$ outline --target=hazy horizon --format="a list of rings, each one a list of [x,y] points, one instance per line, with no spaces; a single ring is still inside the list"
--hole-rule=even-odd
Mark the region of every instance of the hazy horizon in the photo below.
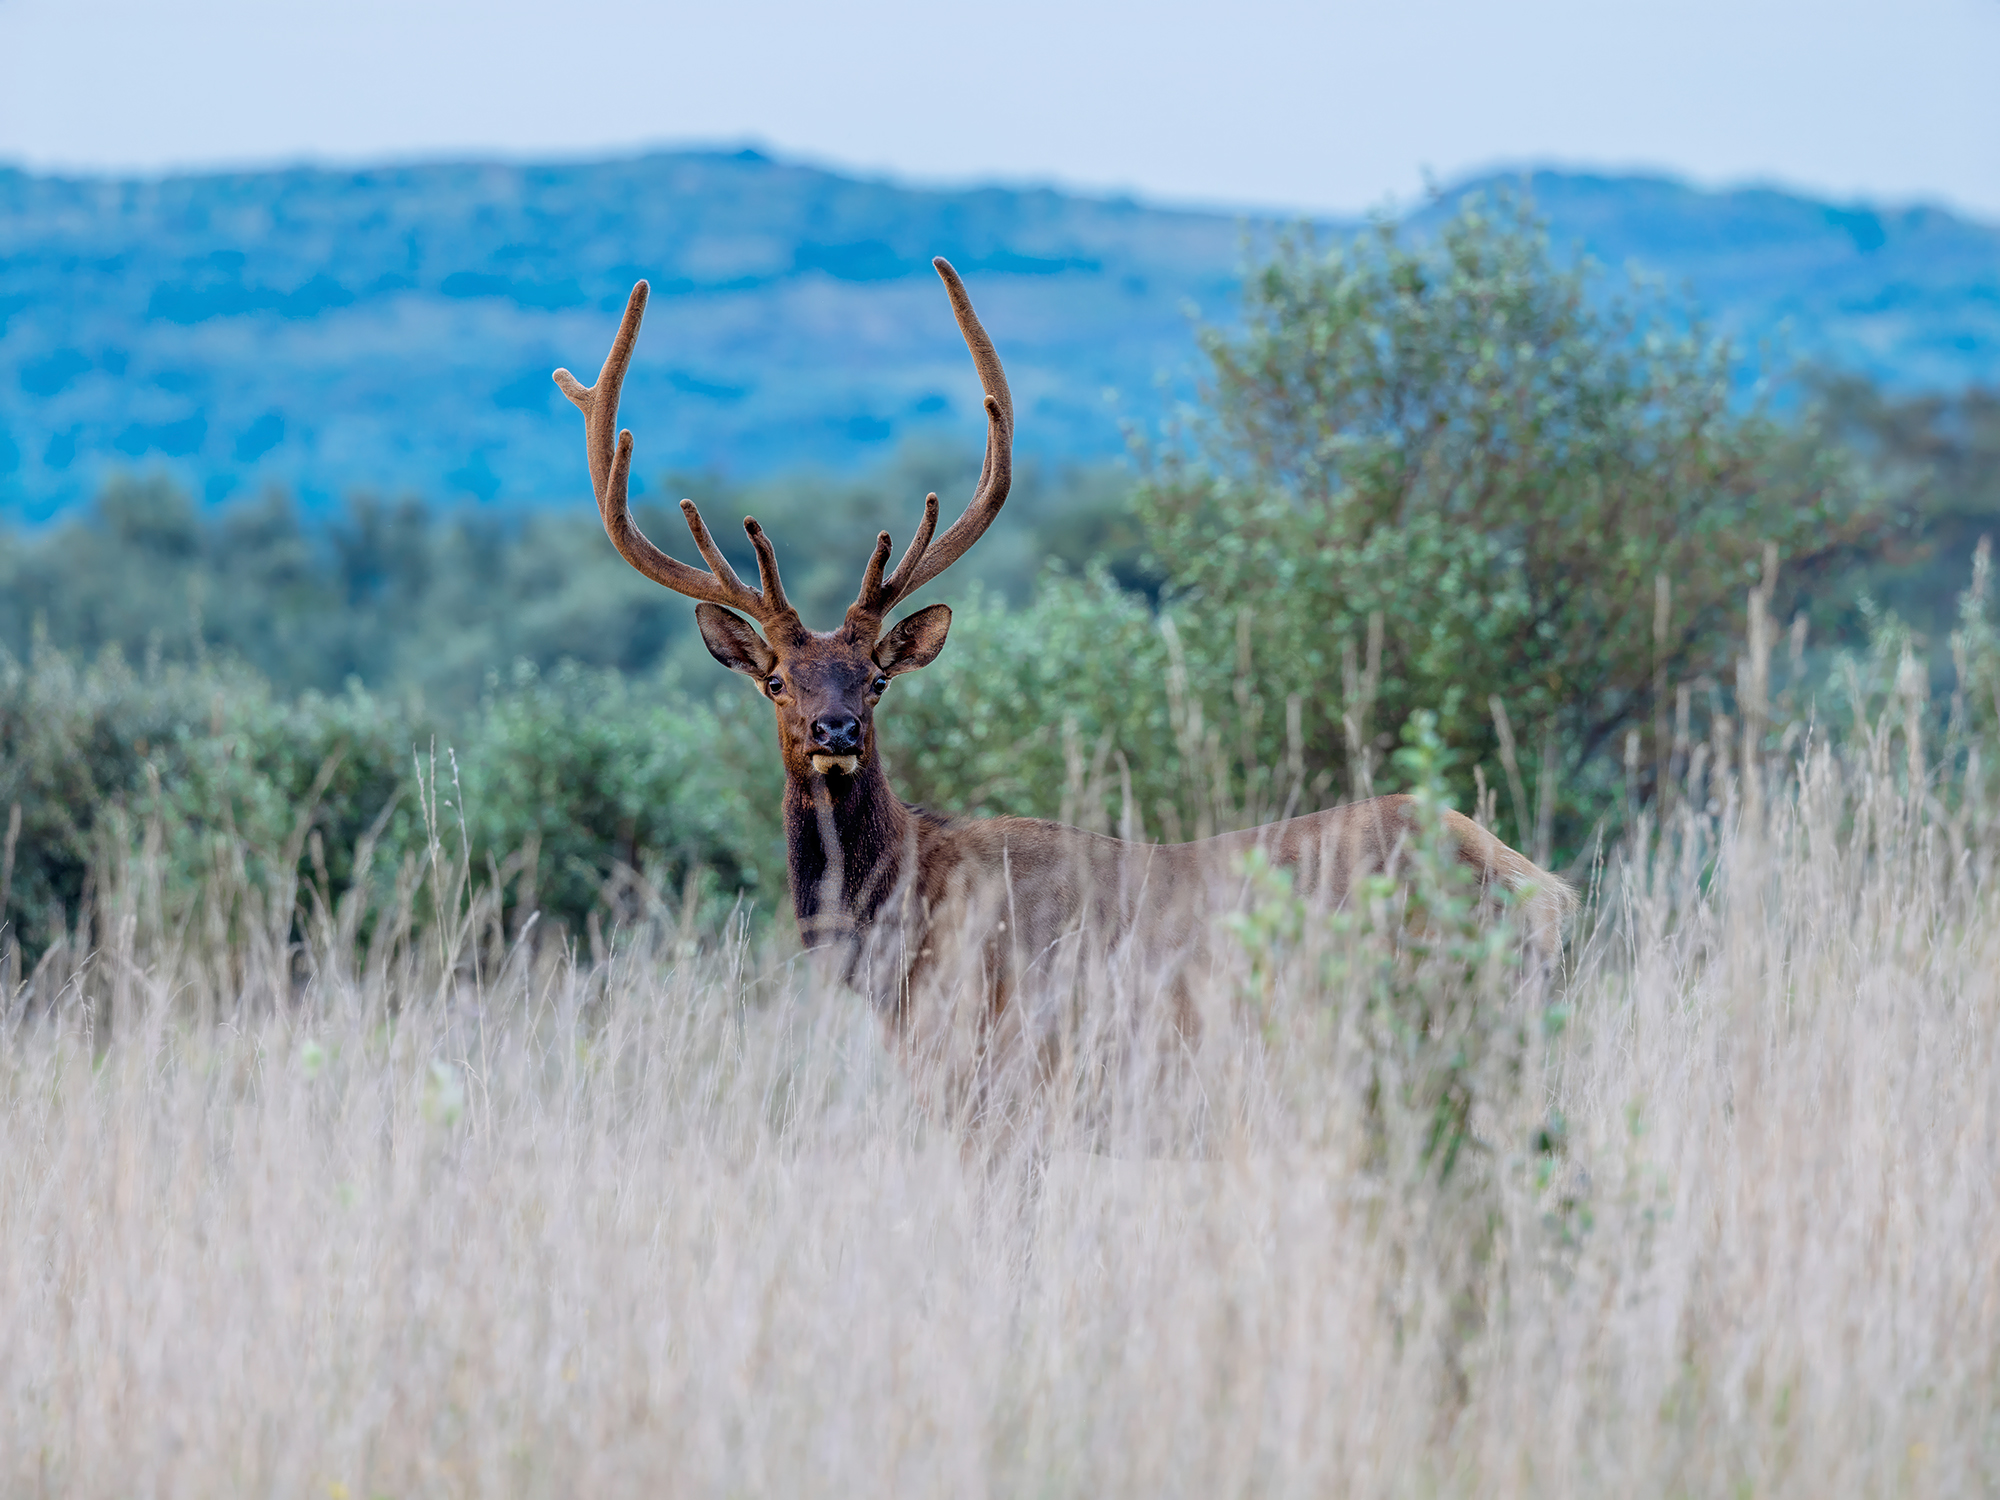
[[[1069,7],[1031,0],[997,31],[982,16],[872,0],[833,15],[791,2],[727,10],[600,0],[578,25],[513,0],[309,3],[277,11],[241,0],[194,0],[168,14],[129,0],[0,0],[0,160],[63,175],[151,175],[440,160],[589,161],[670,149],[751,147],[790,160],[921,186],[1032,185],[1180,207],[1351,215],[1421,202],[1426,184],[1525,168],[1669,178],[1709,190],[1766,187],[1813,198],[1938,206],[1988,220],[2000,217],[2000,95],[1987,84],[2000,62],[2000,2],[1928,0],[1895,11],[1772,0],[1746,7],[1709,0],[1668,13],[1542,0],[1500,16],[1462,0],[1438,0],[1388,13],[1267,0],[1225,14],[1198,5]]]
[[[1347,210],[1318,209],[1296,203],[1235,201],[1170,196],[1140,189],[1070,183],[1052,175],[930,174],[863,166],[753,138],[732,139],[664,139],[617,147],[572,150],[428,149],[360,155],[328,153],[139,168],[114,166],[84,167],[38,164],[0,155],[0,167],[54,180],[152,182],[308,171],[335,173],[487,164],[515,168],[612,164],[663,156],[755,153],[778,163],[917,192],[961,193],[992,189],[1018,193],[1044,190],[1083,200],[1132,201],[1160,211],[1279,218],[1291,213],[1323,220],[1358,221],[1383,212],[1401,216],[1481,182],[1540,174],[1630,182],[1658,181],[1708,194],[1769,193],[1841,207],[1852,205],[1894,211],[1929,207],[1971,222],[2000,223],[2000,207],[1978,212],[1937,193],[1837,195],[1769,175],[1714,182],[1658,164],[1577,162],[1558,159],[1498,160],[1435,179],[1417,191]]]

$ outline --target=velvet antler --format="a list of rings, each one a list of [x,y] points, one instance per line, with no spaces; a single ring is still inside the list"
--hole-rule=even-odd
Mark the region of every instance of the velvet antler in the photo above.
[[[941,256],[932,261],[946,287],[959,327],[981,381],[988,422],[987,444],[978,485],[964,512],[943,535],[932,542],[940,510],[936,493],[927,496],[923,522],[893,572],[883,577],[892,542],[887,531],[880,533],[856,600],[847,613],[851,623],[871,620],[877,624],[896,603],[942,573],[967,552],[998,516],[1010,490],[1013,408],[1003,366],[954,268]]]
[[[784,594],[772,543],[753,519],[743,523],[758,557],[761,590],[745,585],[715,545],[692,499],[680,503],[693,540],[709,571],[703,572],[669,557],[643,534],[629,514],[628,488],[633,439],[630,430],[614,433],[620,392],[633,353],[649,293],[649,284],[641,280],[633,289],[613,343],[594,386],[585,387],[566,369],[556,369],[552,379],[586,418],[587,455],[594,492],[607,535],[627,562],[645,576],[688,597],[743,611],[765,627],[800,627],[797,614]]]

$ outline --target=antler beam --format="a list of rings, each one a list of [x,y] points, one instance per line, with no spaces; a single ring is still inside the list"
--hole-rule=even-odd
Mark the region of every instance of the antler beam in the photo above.
[[[958,324],[981,381],[988,420],[987,442],[979,482],[963,514],[932,544],[939,512],[936,494],[927,495],[924,521],[894,571],[885,579],[882,574],[892,545],[888,532],[880,532],[851,615],[879,619],[899,601],[942,573],[967,552],[998,516],[1011,487],[1011,450],[1014,421],[1010,390],[1000,360],[954,268],[941,256],[932,261],[945,286]]]
[[[642,280],[635,285],[611,348],[594,385],[585,388],[565,367],[552,372],[556,385],[585,416],[587,455],[594,493],[608,537],[630,565],[650,579],[685,596],[740,610],[767,627],[787,621],[797,624],[797,614],[784,594],[772,543],[753,519],[744,523],[758,559],[761,590],[745,585],[714,543],[692,499],[680,504],[695,545],[709,569],[705,573],[671,558],[647,538],[630,516],[628,490],[633,439],[630,430],[614,433],[620,395],[649,295],[649,284]]]

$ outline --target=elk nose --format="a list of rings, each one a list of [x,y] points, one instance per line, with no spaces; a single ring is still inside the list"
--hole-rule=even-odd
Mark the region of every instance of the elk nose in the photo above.
[[[811,725],[811,733],[815,744],[835,753],[851,753],[859,748],[861,737],[861,728],[857,717],[851,714],[836,714],[814,719]]]

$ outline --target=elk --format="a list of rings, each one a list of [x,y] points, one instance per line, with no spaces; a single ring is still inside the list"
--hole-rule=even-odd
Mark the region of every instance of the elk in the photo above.
[[[956,272],[942,256],[934,260],[983,389],[988,438],[979,480],[964,513],[940,535],[938,495],[930,493],[914,537],[892,569],[890,533],[878,533],[855,599],[835,631],[808,629],[785,595],[772,542],[753,518],[743,523],[758,562],[758,587],[743,583],[714,542],[693,500],[680,505],[705,572],[669,557],[639,531],[627,506],[633,434],[614,430],[620,396],[648,297],[648,283],[637,283],[595,385],[586,388],[563,368],[552,378],[585,416],[588,466],[603,525],[615,549],[641,574],[696,601],[697,626],[716,662],[749,678],[773,705],[786,777],[783,807],[793,908],[805,946],[836,955],[842,978],[872,1001],[905,1059],[945,1064],[932,1081],[947,1110],[978,1111],[982,1085],[1010,1057],[1044,1073],[1063,1044],[1050,1006],[1036,1002],[1030,981],[1075,965],[1086,942],[1149,967],[1171,1033],[1184,1036],[1201,1026],[1186,978],[1206,961],[1211,914],[1230,895],[1218,875],[1252,849],[1293,872],[1296,891],[1329,908],[1343,903],[1358,875],[1390,871],[1415,827],[1412,798],[1390,795],[1186,844],[1134,843],[1027,817],[953,818],[900,800],[888,785],[878,747],[874,713],[894,679],[936,661],[946,642],[952,611],[933,603],[884,628],[896,605],[959,561],[995,521],[1010,491],[1014,411],[1002,364]],[[1475,872],[1483,890],[1512,890],[1528,949],[1544,967],[1556,960],[1572,891],[1466,816],[1445,811],[1443,835],[1453,856]]]

